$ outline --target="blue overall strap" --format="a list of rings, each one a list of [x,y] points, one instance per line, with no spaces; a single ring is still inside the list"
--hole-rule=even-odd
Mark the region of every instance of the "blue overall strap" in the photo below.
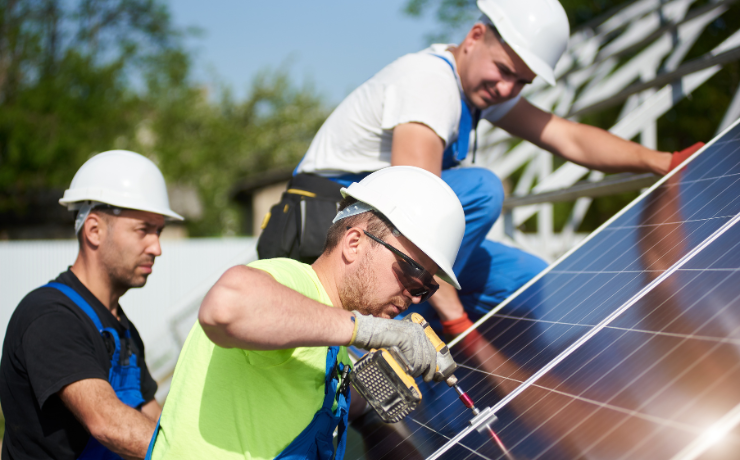
[[[140,388],[140,369],[137,362],[137,356],[133,353],[128,359],[129,363],[121,365],[121,343],[117,331],[113,328],[104,328],[98,316],[90,305],[73,288],[60,283],[52,282],[43,286],[57,289],[65,295],[83,311],[93,322],[101,335],[107,335],[114,340],[115,348],[111,360],[108,381],[118,397],[123,403],[135,408],[139,407],[144,401]],[[88,442],[78,460],[124,460],[119,455],[109,450],[91,435]],[[125,336],[129,340],[130,333],[127,329]]]
[[[98,316],[88,302],[83,299],[75,290],[68,286],[60,283],[52,282],[41,287],[49,287],[54,288],[60,291],[73,301],[81,310],[86,313],[88,317],[92,320],[99,332],[103,332],[104,328]]]
[[[342,460],[346,446],[350,394],[348,385],[342,385],[344,391],[338,391],[339,385],[338,373],[345,369],[344,363],[338,362],[339,346],[328,347],[326,363],[325,384],[325,395],[322,406],[314,416],[311,422],[275,459],[280,460]],[[338,428],[338,441],[335,453],[333,442],[333,433],[335,428]],[[336,411],[332,411],[335,399],[337,403]]]
[[[338,176],[327,177],[325,178],[338,183],[348,188],[353,182],[359,182],[370,174],[372,172],[364,172],[362,173],[349,173]]]
[[[337,398],[337,413],[339,420],[337,429],[338,441],[336,450],[332,460],[342,460],[345,454],[347,437],[347,430],[349,423],[348,417],[351,398],[351,392],[349,389],[349,381],[343,381],[341,382],[344,387],[344,391],[335,389],[339,382],[335,377],[332,388],[333,388]],[[337,369],[340,373],[345,370],[345,366],[350,367],[342,363],[337,363]],[[348,371],[345,375],[345,380],[348,380]]]
[[[458,130],[458,136],[456,141],[448,145],[443,154],[443,160],[442,169],[448,169],[457,165],[466,158],[469,148],[469,143],[470,133],[476,129],[482,112],[476,108],[472,112],[465,100],[461,97],[461,113]],[[456,81],[459,81],[454,65],[446,57],[435,54],[432,55],[441,59],[446,62],[452,71]],[[473,160],[475,160],[475,152],[477,149],[477,136],[476,134],[474,145],[474,152]]]

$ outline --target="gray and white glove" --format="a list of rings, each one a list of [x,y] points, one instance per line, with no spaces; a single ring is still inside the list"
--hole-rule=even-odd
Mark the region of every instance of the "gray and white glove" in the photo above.
[[[369,315],[363,315],[357,311],[353,311],[355,318],[355,329],[350,344],[365,349],[397,347],[406,358],[411,367],[410,373],[414,377],[422,375],[425,382],[433,380],[437,365],[436,361],[437,355],[436,350],[420,325],[409,321],[401,321],[374,317]]]

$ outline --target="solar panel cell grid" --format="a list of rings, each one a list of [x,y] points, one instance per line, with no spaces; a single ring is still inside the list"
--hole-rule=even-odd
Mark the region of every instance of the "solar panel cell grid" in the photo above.
[[[492,426],[515,458],[571,459],[576,458],[670,458],[701,444],[693,458],[711,446],[708,458],[721,458],[740,444],[736,425],[740,422],[740,298],[740,226],[733,225],[740,215],[740,128],[736,125],[675,175],[633,205],[519,295],[507,303],[450,350],[461,367],[455,375],[480,408],[495,407],[498,420]],[[507,458],[487,435],[466,429],[471,415],[444,384],[423,385],[423,404],[404,421],[395,446],[380,455],[368,455],[364,458]],[[709,442],[708,428],[720,420],[729,432],[721,446]],[[375,445],[386,445],[380,435]]]
[[[706,420],[714,420],[740,403],[740,389],[730,383],[737,379],[738,347],[738,269],[740,232],[733,227],[675,272],[657,284],[624,313],[538,381],[508,403],[509,407],[499,412],[499,435],[514,453],[525,458],[670,458],[700,432],[697,414],[709,410]],[[718,141],[683,170],[621,216],[512,302],[478,329],[494,346],[489,352],[514,357],[549,348],[557,353],[573,343],[579,332],[558,335],[557,323],[568,322],[590,328],[664,273],[740,212],[740,159],[737,142]],[[502,325],[501,316],[507,309],[520,308],[535,297],[530,292],[539,290],[542,300],[531,311],[527,326],[516,325],[526,321],[508,315],[509,327],[547,330],[545,343],[514,341],[495,347]],[[502,395],[502,384],[485,384],[479,376],[486,366],[478,367],[465,378]],[[476,432],[461,442],[473,446],[482,442]],[[584,314],[568,307],[577,299],[583,301]],[[496,379],[496,370],[487,369],[487,380]],[[520,372],[535,371],[524,363]],[[461,343],[456,353],[464,352],[466,340]],[[737,126],[728,135],[737,139]],[[558,292],[548,292],[550,286],[558,286]]]
[[[523,458],[671,458],[702,433],[715,421],[740,404],[740,336],[740,227],[735,226],[660,284],[618,319],[554,368],[550,376],[544,377],[510,402],[512,411],[503,411],[496,426],[501,437],[515,456]],[[737,452],[730,447],[740,445],[736,429],[714,448],[711,458],[736,458]],[[528,443],[533,439],[550,439],[552,444],[534,451]],[[464,439],[461,443],[474,446],[482,441]],[[459,458],[449,452],[442,458]],[[501,452],[492,458],[504,458]]]

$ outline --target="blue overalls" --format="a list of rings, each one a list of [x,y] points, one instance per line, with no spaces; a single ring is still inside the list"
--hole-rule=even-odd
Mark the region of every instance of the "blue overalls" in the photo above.
[[[317,412],[309,425],[277,456],[275,460],[296,460],[311,459],[322,460],[343,459],[345,453],[348,421],[348,414],[351,394],[349,388],[348,374],[350,367],[338,362],[339,346],[331,346],[327,352],[325,379],[325,396],[321,409]],[[333,443],[333,434],[335,427],[338,427],[338,443],[335,455]],[[336,397],[337,403],[336,412],[332,412],[332,407]],[[339,374],[343,375],[341,384],[339,385]]]
[[[326,360],[325,381],[325,396],[321,407],[314,416],[310,424],[274,459],[287,460],[341,460],[344,456],[346,445],[348,417],[351,396],[348,377],[350,367],[338,361],[339,346],[328,347]],[[151,460],[154,446],[159,429],[159,421],[151,440],[145,460]],[[333,442],[333,432],[338,427],[338,444],[335,454]],[[336,411],[331,410],[336,398],[337,404]]]
[[[54,282],[41,286],[54,288],[62,292],[86,314],[93,322],[103,338],[111,337],[116,345],[111,358],[111,366],[108,379],[118,398],[125,404],[134,408],[138,408],[145,402],[141,392],[141,370],[138,366],[137,357],[130,349],[130,333],[127,329],[125,335],[127,348],[122,349],[120,337],[114,328],[104,328],[98,316],[93,309],[72,287],[59,283]],[[123,460],[120,456],[106,448],[94,437],[90,436],[89,440],[78,460]]]
[[[441,178],[451,187],[460,200],[466,217],[465,233],[453,269],[461,285],[459,296],[466,310],[474,319],[483,315],[500,303],[547,266],[545,262],[533,255],[512,247],[485,239],[501,212],[504,196],[502,183],[494,173],[484,168],[455,168],[467,156],[471,131],[475,130],[480,117],[480,110],[475,108],[471,111],[465,99],[461,97],[461,113],[457,140],[446,147],[443,157]],[[436,314],[428,303],[412,306],[406,313],[419,312],[438,330],[442,330]],[[346,186],[359,181],[371,172],[328,177]],[[458,76],[451,61],[441,55],[433,55],[447,62],[457,81]]]

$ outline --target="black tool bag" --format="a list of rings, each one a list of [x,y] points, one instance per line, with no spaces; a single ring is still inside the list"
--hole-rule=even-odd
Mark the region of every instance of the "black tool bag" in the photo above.
[[[320,256],[324,246],[327,232],[337,212],[339,203],[342,199],[340,191],[342,185],[320,176],[302,173],[292,177],[287,189],[283,194],[280,202],[273,206],[263,220],[262,231],[257,244],[257,251],[260,259],[279,257],[287,257],[306,263],[312,263]]]

